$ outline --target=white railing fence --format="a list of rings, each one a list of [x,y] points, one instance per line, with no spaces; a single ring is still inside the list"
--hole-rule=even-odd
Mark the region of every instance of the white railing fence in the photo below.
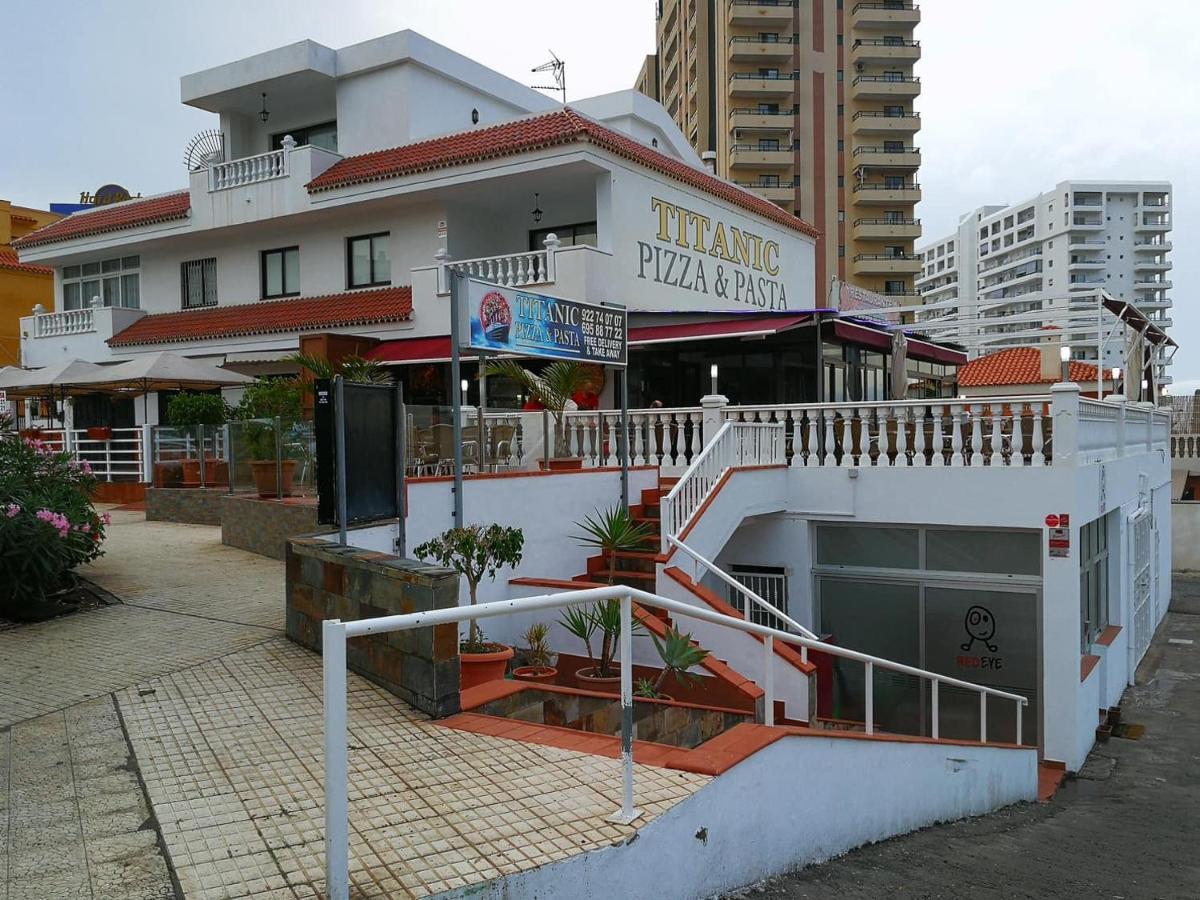
[[[34,338],[43,338],[88,333],[95,330],[94,317],[94,308],[90,307],[34,315]]]
[[[629,433],[629,460],[631,465],[660,465],[666,467],[686,467],[702,449],[702,409],[695,408],[663,408],[632,410],[628,411]],[[583,458],[585,467],[619,466],[621,416],[618,410],[568,412],[564,417],[565,438],[570,455]]]
[[[662,532],[664,540],[680,534],[715,488],[726,471],[734,467],[760,465],[777,465],[786,463],[783,423],[726,421],[707,445],[696,455],[686,471],[661,502]]]
[[[938,701],[940,684],[978,694],[980,710],[979,743],[987,743],[987,704],[989,696],[1016,703],[1016,744],[1021,746],[1023,710],[1029,701],[1023,696],[945,676],[818,641],[620,585],[596,588],[408,614],[345,622],[337,619],[324,620],[322,628],[325,808],[326,896],[332,900],[349,900],[348,745],[346,642],[351,638],[527,612],[545,611],[614,600],[620,602],[621,628],[619,654],[621,671],[620,698],[621,707],[622,805],[610,820],[628,825],[641,815],[634,805],[633,776],[633,691],[632,658],[633,604],[664,609],[679,618],[692,618],[763,637],[764,722],[774,726],[774,693],[773,686],[774,644],[777,640],[863,664],[866,685],[873,686],[876,667],[927,681],[930,685],[932,738],[938,739]],[[866,692],[865,733],[875,734],[872,686]]]
[[[214,191],[243,186],[284,177],[288,175],[288,154],[286,150],[280,149],[257,155],[213,164],[209,169],[209,190]]]
[[[55,451],[71,450],[80,464],[85,463],[99,480],[109,482],[116,480],[140,480],[143,472],[144,433],[142,427],[97,429],[38,429],[39,438]]]
[[[1176,434],[1170,436],[1171,452],[1172,458],[1179,459],[1195,459],[1200,460],[1200,434]]]
[[[1051,421],[1049,396],[1000,398],[948,399],[848,404],[793,404],[730,406],[723,410],[726,421],[779,424],[786,429],[788,461],[792,467],[830,466],[845,467],[887,466],[898,467],[962,466],[1042,466],[1051,463]]]
[[[554,282],[553,269],[553,253],[545,249],[533,251],[449,262],[447,268],[471,277],[507,287],[521,287]]]

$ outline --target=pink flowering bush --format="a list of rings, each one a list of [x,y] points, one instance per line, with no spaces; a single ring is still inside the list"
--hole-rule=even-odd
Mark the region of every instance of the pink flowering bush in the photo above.
[[[76,461],[70,453],[58,452],[42,441],[9,433],[0,435],[0,617],[19,619],[35,617],[34,608],[45,604],[49,596],[74,584],[74,568],[99,556],[109,514],[97,515],[91,499],[97,482],[88,465]]]

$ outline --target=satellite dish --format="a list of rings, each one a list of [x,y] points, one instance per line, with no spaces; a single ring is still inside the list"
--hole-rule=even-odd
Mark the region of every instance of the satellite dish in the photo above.
[[[189,141],[184,153],[184,162],[189,172],[199,171],[224,160],[224,142],[223,133],[216,129],[210,129],[199,133]]]

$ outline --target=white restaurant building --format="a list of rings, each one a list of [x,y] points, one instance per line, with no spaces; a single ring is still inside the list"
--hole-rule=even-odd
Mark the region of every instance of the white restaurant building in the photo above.
[[[1098,711],[1118,702],[1166,609],[1170,578],[1168,418],[1148,405],[1080,399],[1075,385],[1056,385],[1046,396],[955,400],[946,371],[966,357],[914,338],[908,348],[926,387],[904,402],[883,399],[889,336],[850,320],[818,321],[814,285],[814,230],[778,207],[709,174],[659,105],[632,91],[583,100],[567,108],[409,31],[335,51],[306,41],[183,78],[183,102],[219,114],[224,154],[190,172],[188,189],[72,215],[17,242],[21,260],[54,267],[60,312],[23,319],[23,358],[34,367],[76,356],[103,364],[165,349],[255,374],[283,370],[282,358],[298,349],[366,353],[403,366],[404,377],[445,360],[449,348],[445,265],[551,295],[626,304],[631,311],[632,405],[647,407],[660,389],[667,408],[634,411],[647,428],[631,478],[634,493],[660,489],[658,466],[683,474],[696,491],[661,485],[663,553],[639,579],[653,591],[700,605],[700,586],[724,594],[725,586],[673,549],[672,537],[731,573],[773,581],[791,617],[844,646],[1025,696],[1024,737],[1042,759],[1078,769],[1092,744]],[[567,582],[586,568],[587,552],[566,538],[574,523],[620,496],[610,448],[582,472],[467,481],[466,520],[524,527],[529,551],[513,578]],[[451,483],[429,477],[410,487],[409,546],[449,526]],[[938,734],[926,693],[899,681],[875,684],[878,721],[917,722],[922,734]],[[741,371],[743,397],[709,396],[705,337],[720,345],[722,371]],[[943,731],[979,732],[978,700],[942,696]],[[801,721],[818,714],[790,669],[777,682],[795,688],[787,716]],[[993,740],[1014,740],[1012,710],[993,703],[987,715]],[[663,454],[659,440],[684,419],[703,437]],[[520,596],[540,589],[502,578],[483,589],[482,600]],[[993,617],[993,632],[981,637],[963,623],[981,606]],[[757,429],[771,435],[749,455],[735,452],[742,435]],[[742,652],[714,633],[713,654],[734,664]],[[688,370],[668,393],[666,369]],[[813,403],[819,378],[831,403]]]

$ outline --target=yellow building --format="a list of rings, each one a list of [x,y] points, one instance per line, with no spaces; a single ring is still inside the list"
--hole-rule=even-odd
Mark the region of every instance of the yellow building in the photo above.
[[[913,141],[921,122],[912,105],[921,88],[912,71],[921,49],[912,36],[921,14],[912,0],[804,0],[659,0],[656,30],[657,55],[643,64],[636,87],[661,102],[700,155],[712,154],[717,174],[756,192],[819,228],[823,234],[816,261],[817,297],[825,297],[833,277],[915,304],[914,278],[922,266],[913,249],[921,229],[914,210],[920,196],[917,176],[921,156]]]
[[[34,306],[39,303],[49,311],[54,307],[54,290],[53,271],[46,267],[20,263],[11,246],[12,241],[60,218],[58,214],[36,209],[17,206],[6,200],[0,200],[0,367],[20,365],[20,318],[30,314]]]

